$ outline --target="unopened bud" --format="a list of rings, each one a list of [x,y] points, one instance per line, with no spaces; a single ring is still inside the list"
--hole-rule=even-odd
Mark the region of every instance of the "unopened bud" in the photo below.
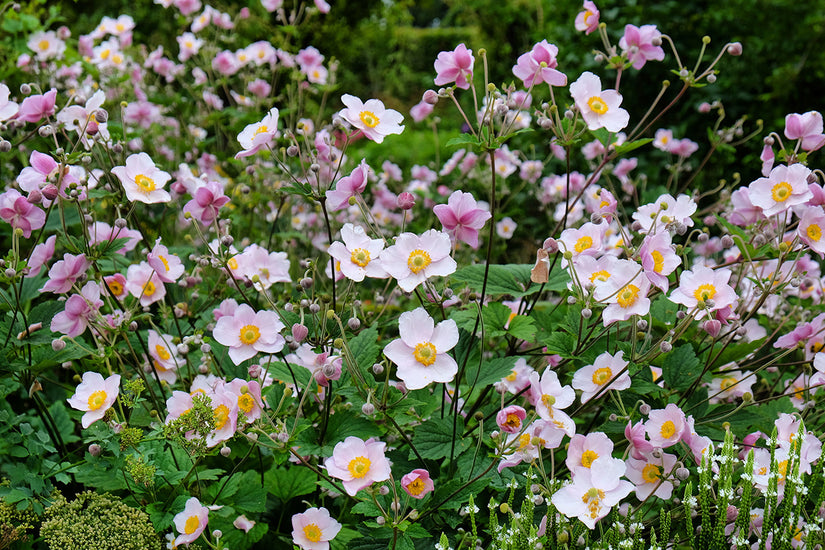
[[[581,310],[581,314],[582,318],[586,319],[590,319],[592,316],[592,310],[588,308],[585,308]]]
[[[438,93],[430,89],[425,91],[422,98],[424,102],[431,105],[435,105],[438,101]]]
[[[291,330],[293,339],[294,341],[299,343],[303,341],[307,337],[308,333],[308,328],[302,324],[297,323],[293,325]]]
[[[101,453],[101,448],[99,444],[94,443],[89,445],[88,450],[89,454],[90,454],[95,457],[99,456]]]
[[[8,141],[4,139],[0,139],[0,152],[1,152],[5,153],[10,151],[12,147],[12,144]]]
[[[289,146],[286,150],[286,154],[291,157],[296,157],[299,153],[299,148],[295,145],[294,144]]]
[[[640,413],[644,415],[648,415],[650,413],[651,409],[650,405],[644,403],[640,405],[639,409]]]
[[[30,94],[32,90],[30,85],[26,83],[22,83],[24,84],[21,84],[20,89],[21,94],[26,95]]]
[[[741,42],[735,42],[729,44],[727,48],[727,53],[732,56],[738,56],[742,55],[743,48]]]
[[[715,74],[711,74],[707,76],[707,82],[710,84],[712,84],[716,82],[717,78]]]
[[[372,370],[375,375],[380,375],[383,373],[384,369],[383,365],[380,364],[380,363],[376,363],[372,366]]]
[[[660,343],[660,349],[663,353],[667,353],[671,351],[672,349],[672,345],[670,342],[664,341]]]
[[[375,413],[375,408],[373,404],[369,403],[365,403],[361,408],[361,410],[364,415],[370,416]]]
[[[228,457],[231,453],[231,448],[227,446],[225,446],[220,449],[220,454],[224,457]]]
[[[415,204],[415,196],[408,192],[403,192],[398,195],[397,202],[398,207],[403,210],[409,210],[413,208]]]
[[[347,326],[348,326],[350,330],[355,331],[359,329],[361,324],[360,320],[354,317],[350,318],[347,322]]]
[[[51,348],[52,346],[53,351],[58,352],[63,350],[66,346],[66,342],[61,339],[53,339],[51,343]]]

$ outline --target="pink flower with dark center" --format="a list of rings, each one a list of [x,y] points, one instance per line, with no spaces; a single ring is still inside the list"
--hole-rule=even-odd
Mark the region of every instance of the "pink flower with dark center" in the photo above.
[[[223,316],[217,321],[213,334],[215,340],[229,348],[229,356],[233,361],[237,365],[261,352],[270,354],[276,353],[282,349],[286,340],[279,333],[286,327],[279,319],[275,312],[267,311],[255,312],[248,304],[241,304],[231,316]]]
[[[335,445],[332,456],[325,460],[324,467],[331,477],[342,480],[345,491],[351,496],[355,496],[359,491],[368,487],[375,482],[384,481],[390,478],[390,463],[385,455],[386,444],[371,438],[365,441],[355,436],[349,436],[343,441]]]
[[[427,470],[423,469],[415,469],[401,478],[401,487],[412,497],[416,499],[423,499],[426,495],[434,490],[434,484]]]
[[[661,46],[661,34],[657,29],[655,25],[645,25],[638,27],[628,24],[625,28],[625,32],[623,36],[619,41],[619,45],[627,56],[629,61],[636,70],[641,69],[647,61],[652,60],[660,61],[664,59],[664,51]],[[653,45],[656,41],[660,45]]]
[[[107,410],[113,405],[119,394],[120,375],[114,374],[105,379],[98,372],[84,372],[81,383],[77,388],[75,394],[67,400],[71,407],[85,412],[81,420],[81,424],[84,429],[89,427],[92,423],[103,418]]]
[[[192,497],[186,501],[184,509],[174,517],[173,521],[179,534],[173,542],[173,548],[184,544],[188,545],[198,539],[207,527],[209,508],[202,505],[196,497]]]
[[[54,115],[57,90],[53,88],[45,94],[33,95],[25,98],[19,107],[17,120],[36,123],[45,118]]]
[[[72,295],[65,301],[65,310],[55,315],[51,322],[50,329],[54,332],[59,332],[73,338],[82,334],[88,327],[90,322],[97,314],[103,302],[100,298],[100,288],[96,282],[90,281],[81,289],[81,293]]]
[[[335,189],[327,190],[325,194],[328,202],[327,207],[333,212],[347,208],[349,204],[349,198],[358,196],[365,191],[368,180],[368,177],[371,170],[364,158],[361,162],[348,176],[342,177],[336,184]]]
[[[329,511],[325,508],[309,508],[306,512],[293,515],[292,520],[293,529],[292,534],[293,543],[303,550],[329,550],[329,542],[337,536],[343,526],[329,515]]]
[[[21,229],[25,238],[31,237],[32,231],[42,228],[45,224],[46,218],[46,213],[36,205],[32,204],[15,189],[11,189],[0,195],[0,218],[7,222],[15,229]]]
[[[492,216],[490,212],[477,206],[477,202],[471,194],[460,191],[455,191],[449,196],[447,204],[436,205],[433,210],[446,231],[450,234],[452,239],[464,242],[473,248],[479,248],[479,231]]]
[[[184,213],[188,213],[205,227],[210,225],[218,216],[219,210],[231,200],[225,195],[223,187],[219,182],[213,181],[208,181],[200,186],[192,193],[193,199],[187,202],[184,207]]]
[[[387,109],[379,99],[370,99],[365,102],[354,96],[345,93],[341,99],[346,107],[340,111],[339,115],[355,128],[359,130],[369,139],[378,143],[382,143],[385,136],[392,134],[399,134],[403,132],[404,126],[400,124],[403,120],[403,115],[395,110]]]
[[[629,113],[620,107],[623,98],[616,90],[601,90],[601,79],[593,73],[585,72],[580,76],[578,80],[570,85],[570,92],[589,129],[593,130],[604,128],[611,132],[617,132],[626,127],[629,121]]]
[[[439,53],[435,62],[434,67],[437,73],[434,83],[439,86],[447,85],[454,82],[458,88],[464,89],[468,89],[473,77],[474,58],[471,51],[462,43],[457,46],[455,50],[451,52],[443,51]]]
[[[794,113],[786,115],[784,135],[789,139],[796,139],[801,140],[801,148],[806,151],[815,151],[825,145],[825,134],[823,134],[823,116],[818,112],[814,111],[810,111],[803,114]]]
[[[558,63],[556,57],[558,53],[558,47],[542,39],[542,42],[535,44],[530,52],[521,55],[512,70],[515,76],[522,80],[525,87],[529,88],[542,83],[559,87],[567,85],[567,76],[556,69]]]
[[[576,30],[584,32],[587,36],[598,28],[600,13],[595,4],[589,0],[585,0],[583,3],[584,10],[577,14],[574,24]]]
[[[57,294],[63,294],[69,291],[74,283],[84,274],[91,264],[86,258],[84,254],[74,255],[66,253],[63,258],[52,266],[48,273],[49,279],[46,283],[40,290],[40,292],[53,292]]]
[[[458,369],[457,363],[447,352],[457,345],[459,336],[456,322],[450,319],[442,321],[436,325],[424,308],[420,307],[414,310],[402,313],[399,319],[399,332],[400,338],[392,341],[384,349],[384,353],[397,367],[397,375],[410,390],[421,389],[434,382],[444,383],[452,381]]]
[[[450,256],[451,248],[450,237],[445,233],[431,229],[419,236],[412,233],[403,233],[397,237],[395,244],[385,249],[382,253],[382,264],[385,270],[398,281],[399,287],[406,292],[411,292],[419,285],[432,276],[446,276],[455,272],[457,265],[454,259]]]

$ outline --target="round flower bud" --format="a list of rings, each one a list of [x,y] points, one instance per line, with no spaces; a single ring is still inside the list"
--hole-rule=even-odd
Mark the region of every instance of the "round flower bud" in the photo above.
[[[21,84],[20,89],[21,94],[26,95],[30,94],[32,90],[31,87],[28,83],[25,83]]]
[[[359,329],[361,324],[360,320],[356,319],[358,318],[353,317],[353,318],[348,319],[347,324],[350,330],[355,331]]]
[[[89,454],[90,454],[95,457],[99,456],[101,453],[101,448],[99,444],[94,443],[89,445],[88,450]]]
[[[667,353],[671,351],[672,349],[672,345],[670,342],[664,341],[660,343],[660,349],[663,353]]]
[[[409,210],[413,208],[415,204],[415,198],[413,194],[408,192],[403,192],[398,195],[397,202],[398,207],[403,210]]]
[[[66,342],[60,339],[54,339],[51,343],[52,349],[56,352],[62,351],[66,346]]]
[[[424,102],[431,105],[435,105],[438,101],[438,94],[434,90],[428,89],[424,93],[422,98]]]
[[[741,42],[733,42],[728,45],[727,49],[727,53],[732,56],[740,56],[743,50]]]
[[[220,449],[220,454],[224,457],[228,457],[231,453],[231,448],[227,446],[225,446]]]
[[[375,411],[375,406],[370,403],[365,403],[361,408],[361,410],[364,415],[371,416]]]
[[[640,413],[644,415],[648,415],[650,413],[651,409],[650,405],[644,403],[640,405],[639,409]]]
[[[0,152],[8,152],[12,149],[12,144],[8,141],[4,139],[0,140]]]
[[[372,366],[372,370],[375,375],[379,375],[383,373],[384,369],[383,365],[380,364],[380,363],[376,363]]]

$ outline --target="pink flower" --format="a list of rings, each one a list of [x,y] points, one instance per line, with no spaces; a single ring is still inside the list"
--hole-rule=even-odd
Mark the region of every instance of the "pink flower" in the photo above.
[[[451,238],[466,243],[473,248],[478,248],[479,231],[492,216],[490,212],[477,206],[477,203],[472,194],[456,191],[449,196],[447,204],[436,205],[433,210],[446,231],[450,234]]]
[[[239,515],[233,522],[234,527],[247,533],[255,526],[256,522],[248,519],[245,515]]]
[[[647,439],[644,423],[640,422],[634,425],[629,420],[624,432],[625,436],[629,443],[628,448],[632,457],[639,460],[643,459],[645,455],[653,451],[654,447]]]
[[[49,279],[46,283],[40,290],[40,292],[53,292],[57,294],[63,294],[69,291],[74,283],[84,274],[91,264],[86,258],[84,254],[74,255],[66,253],[63,258],[52,266],[48,273]]]
[[[42,268],[52,257],[55,251],[56,235],[51,235],[46,241],[35,246],[28,260],[27,265],[30,272],[24,277],[29,278],[36,277],[40,272]]]
[[[399,332],[400,338],[392,341],[384,349],[384,354],[398,367],[397,375],[405,384],[408,389],[421,389],[433,382],[440,382],[444,383],[452,381],[458,369],[456,361],[446,353],[458,343],[458,330],[456,322],[450,319],[441,321],[437,326],[424,308],[420,307],[412,311],[402,313],[399,319]]]
[[[622,101],[622,96],[615,90],[601,90],[601,81],[599,77],[589,72],[584,72],[578,80],[570,85],[570,92],[575,102],[590,130],[595,130],[603,127],[612,132],[617,132],[626,127],[629,121],[629,112],[619,107]]]
[[[252,281],[256,275],[258,280],[254,282],[255,288],[262,290],[268,289],[276,282],[291,282],[289,271],[290,264],[286,252],[270,252],[266,249],[256,244],[250,244],[240,255],[233,257],[238,267],[237,272],[246,279]]]
[[[415,122],[420,122],[432,113],[435,106],[423,100],[417,104],[410,109],[410,115]]]
[[[640,501],[644,501],[652,494],[664,500],[669,500],[673,490],[673,484],[668,480],[676,465],[677,457],[663,452],[659,458],[649,455],[641,460],[630,457],[627,461],[626,477],[635,485],[636,496]]]
[[[594,461],[601,457],[611,457],[614,446],[612,441],[603,432],[593,432],[586,435],[577,434],[571,437],[570,443],[568,447],[567,457],[565,463],[573,476],[574,477],[583,469],[588,469],[592,467]]]
[[[19,107],[17,120],[36,123],[45,118],[54,115],[57,90],[53,88],[45,94],[29,96],[23,100]]]
[[[160,239],[159,237],[152,251],[147,256],[147,262],[155,271],[159,279],[165,283],[171,283],[176,281],[183,273],[185,269],[179,257],[173,254],[170,254],[166,246],[160,244]]]
[[[207,446],[211,448],[224,441],[231,439],[234,435],[237,429],[239,406],[235,395],[226,388],[221,380],[215,387],[210,395],[215,423],[215,429],[207,435],[205,442]]]
[[[523,54],[518,58],[517,63],[512,69],[515,76],[521,79],[527,88],[543,83],[559,87],[567,85],[567,76],[556,69],[558,63],[556,57],[558,53],[558,47],[542,39],[542,42],[535,44],[530,52]]]
[[[512,394],[518,394],[524,389],[530,386],[530,376],[534,369],[527,364],[526,360],[522,357],[516,361],[511,372],[500,380],[494,384],[496,390],[502,393],[506,391]]]
[[[357,492],[368,487],[373,483],[387,480],[390,476],[390,464],[385,455],[386,444],[371,438],[366,441],[354,436],[349,436],[344,441],[337,443],[333,451],[333,455],[325,460],[324,467],[332,477],[342,480],[345,491],[351,496],[355,496]]]
[[[556,373],[548,368],[540,377],[538,372],[533,372],[530,377],[531,387],[529,397],[541,419],[551,423],[557,428],[562,430],[570,436],[575,435],[575,423],[562,409],[569,407],[575,399],[575,392],[570,385],[562,386]]]
[[[398,285],[406,292],[411,292],[419,285],[432,276],[446,276],[455,272],[457,265],[454,259],[450,256],[451,245],[449,236],[445,233],[430,229],[420,236],[410,233],[403,233],[397,237],[395,244],[382,251],[382,264],[387,272],[398,281]]]
[[[139,299],[141,306],[148,306],[155,302],[163,299],[166,294],[165,286],[153,268],[146,261],[139,264],[129,266],[126,277],[127,281],[126,288],[132,296]]]
[[[97,221],[89,228],[90,238],[90,244],[96,244],[108,241],[113,241],[117,239],[127,239],[121,248],[114,252],[124,255],[129,251],[133,250],[142,237],[139,231],[130,229],[126,227],[113,227],[105,222]]]
[[[760,219],[764,218],[761,208],[753,204],[750,199],[750,191],[748,187],[740,187],[731,193],[731,200],[732,210],[726,216],[729,222],[738,226],[746,226]]]
[[[219,210],[231,200],[224,194],[224,190],[221,183],[214,181],[208,181],[192,192],[193,199],[186,203],[184,207],[184,213],[188,213],[205,227],[210,225],[218,216]]]
[[[664,51],[661,46],[661,34],[657,29],[655,25],[645,25],[638,27],[628,24],[625,28],[625,35],[619,40],[619,45],[627,56],[629,61],[635,69],[641,69],[647,61],[652,60],[660,61],[664,59]]]
[[[818,112],[814,111],[810,111],[803,114],[794,113],[786,115],[784,135],[789,139],[797,139],[801,140],[801,148],[806,151],[815,151],[825,145],[825,134],[823,134],[823,116]]]
[[[255,356],[258,352],[269,353],[276,353],[283,348],[285,341],[280,332],[285,326],[278,318],[276,313],[269,311],[255,312],[248,304],[241,304],[235,311],[232,316],[223,316],[218,319],[213,334],[214,339],[229,348],[229,356],[236,365]]]
[[[92,319],[96,316],[103,302],[100,298],[100,288],[96,282],[90,281],[81,289],[81,293],[72,295],[66,300],[64,311],[55,315],[51,322],[50,329],[54,332],[59,332],[73,338],[78,336],[84,332]]]
[[[568,517],[578,517],[589,529],[594,529],[597,521],[607,515],[613,506],[617,504],[633,490],[633,485],[629,482],[621,479],[627,468],[623,461],[609,457],[600,457],[593,461],[590,468],[581,469],[572,482],[555,493],[550,499],[558,511]]]
[[[218,53],[212,61],[212,68],[224,76],[231,76],[240,70],[241,64],[233,52],[225,50]]]
[[[188,545],[198,539],[205,529],[208,523],[208,515],[209,511],[208,507],[202,505],[196,497],[191,497],[186,501],[184,509],[174,517],[173,521],[176,529],[180,534],[174,539],[173,546],[178,546],[182,544]]]
[[[369,99],[365,103],[355,96],[344,94],[341,99],[346,107],[338,114],[355,128],[360,130],[369,139],[381,144],[385,136],[392,134],[401,134],[405,126],[400,124],[403,120],[403,115],[393,109],[386,109],[383,103],[376,99]]]
[[[711,311],[717,311],[733,305],[737,302],[737,293],[728,283],[732,273],[729,269],[724,269],[713,270],[698,264],[692,271],[685,271],[681,274],[679,287],[672,292],[669,298],[672,302],[683,305],[692,310],[696,310],[696,319],[702,319]]]
[[[668,292],[669,284],[667,276],[673,272],[681,263],[681,259],[675,252],[669,232],[664,231],[646,235],[639,250],[641,264],[649,281],[664,292]]]
[[[170,384],[174,384],[177,378],[176,371],[180,365],[185,363],[178,353],[176,346],[172,346],[172,336],[167,334],[160,334],[155,331],[150,329],[148,332],[148,340],[149,356],[151,361],[151,365],[157,372],[160,379],[165,381]]]
[[[18,104],[9,100],[10,90],[4,83],[0,83],[0,122],[8,120],[18,113]]]
[[[650,309],[650,300],[647,296],[650,286],[650,282],[644,274],[643,268],[631,260],[617,260],[607,280],[595,290],[594,296],[598,301],[608,304],[602,314],[602,319],[605,327],[614,322],[627,320],[634,315],[646,315]]]
[[[273,107],[269,112],[260,122],[249,124],[244,129],[237,137],[238,141],[244,150],[239,152],[235,155],[235,159],[251,156],[270,144],[279,134],[277,127],[278,123],[279,112],[277,108]]]
[[[368,177],[371,170],[364,158],[361,162],[348,176],[343,177],[339,179],[334,190],[327,190],[325,194],[328,201],[327,207],[333,212],[347,208],[349,204],[349,198],[358,196],[365,191],[368,180]]]
[[[15,189],[11,189],[0,195],[0,218],[7,222],[15,229],[21,229],[25,238],[30,238],[33,230],[40,229],[45,225],[46,217],[46,213],[36,205],[32,204]]]
[[[823,229],[825,229],[825,212],[822,207],[807,207],[804,211],[797,228],[797,233],[801,241],[807,245],[822,258],[825,256],[825,240],[823,240]]]
[[[330,352],[326,351],[316,354],[313,349],[309,344],[304,343],[294,353],[287,356],[288,362],[297,364],[308,369],[319,386],[328,386],[330,380],[338,380],[342,372],[342,357],[335,355],[330,355]],[[306,337],[306,330],[308,334],[308,329],[303,325],[295,324],[292,328],[293,339],[298,342],[303,341]]]
[[[429,472],[424,469],[414,469],[413,471],[403,476],[401,480],[401,486],[410,496],[416,499],[422,499],[430,492],[434,490],[434,484],[430,477]]]
[[[697,143],[687,138],[675,139],[671,141],[669,148],[669,152],[683,158],[687,158],[697,151],[699,147]]]
[[[600,12],[596,6],[592,1],[586,0],[583,3],[584,11],[578,13],[575,20],[574,25],[576,30],[585,32],[587,36],[598,28]]]
[[[597,357],[593,365],[587,366],[580,369],[573,375],[572,388],[582,391],[581,402],[585,403],[598,394],[604,396],[608,390],[621,390],[630,388],[631,380],[627,367],[630,362],[623,360],[623,351],[619,350],[614,356],[605,351]]]
[[[439,53],[435,62],[434,67],[437,73],[434,83],[439,86],[447,85],[454,82],[458,88],[464,89],[468,89],[473,77],[473,72],[474,58],[471,51],[462,43],[457,46],[455,50],[451,52],[443,51]]]
[[[645,424],[645,430],[650,440],[650,443],[655,447],[666,448],[677,444],[687,429],[685,414],[677,405],[670,403],[664,409],[652,410],[649,415],[649,419]]]
[[[749,198],[754,205],[761,208],[765,217],[785,212],[793,206],[804,204],[813,197],[807,179],[812,170],[799,163],[790,166],[780,165],[773,168],[768,177],[759,178],[749,185]]]
[[[513,235],[518,225],[513,219],[509,217],[505,217],[496,223],[496,234],[501,238],[506,240],[512,238]]]
[[[98,373],[89,371],[83,374],[82,381],[78,386],[74,395],[67,400],[71,407],[78,410],[86,411],[81,420],[82,428],[87,428],[94,422],[103,418],[106,412],[114,403],[119,393],[120,375],[114,374],[105,379]]]
[[[163,187],[172,176],[166,172],[158,169],[148,154],[142,152],[127,157],[125,166],[119,166],[112,168],[111,172],[116,175],[121,182],[127,197],[131,201],[137,201],[149,204],[167,202],[171,201],[171,196]]]
[[[385,278],[389,276],[383,267],[379,259],[384,246],[382,239],[370,239],[361,226],[357,226],[347,223],[341,228],[341,236],[343,243],[339,241],[334,242],[328,247],[328,252],[340,265],[340,269],[345,277],[357,282],[363,281],[365,277]]]
[[[526,410],[518,405],[510,405],[501,410],[497,413],[496,420],[498,427],[503,431],[507,433],[518,433],[521,431],[523,422],[526,417]]]
[[[297,545],[303,550],[328,550],[330,541],[340,532],[342,525],[330,516],[329,511],[323,508],[309,508],[306,512],[293,515],[292,520],[293,529],[292,533],[293,543]]]

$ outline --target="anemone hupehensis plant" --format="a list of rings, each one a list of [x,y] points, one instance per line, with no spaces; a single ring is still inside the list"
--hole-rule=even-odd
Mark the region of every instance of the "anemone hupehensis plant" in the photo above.
[[[0,83],[0,241],[6,246],[0,265],[0,548],[116,547],[118,539],[168,547],[341,549],[728,548],[816,548],[824,542],[825,490],[822,455],[825,322],[821,261],[825,255],[825,174],[817,167],[825,133],[820,112],[789,113],[782,129],[726,119],[722,100],[697,105],[710,118],[707,142],[697,143],[663,121],[700,86],[712,85],[743,45],[728,42],[709,60],[707,36],[694,63],[684,63],[670,37],[651,24],[609,30],[590,0],[570,26],[599,39],[589,71],[560,62],[566,45],[541,41],[515,59],[498,59],[468,43],[437,54],[433,83],[407,118],[388,101],[358,97],[336,87],[337,64],[314,47],[296,48],[289,39],[296,27],[331,10],[329,5],[263,1],[230,14],[196,0],[155,0],[179,26],[175,49],[137,40],[142,23],[127,14],[103,18],[92,30],[34,25],[19,47],[16,71]],[[636,112],[623,101],[659,62],[673,70],[646,112]],[[421,157],[405,166],[392,159],[416,132],[439,135],[447,161]],[[709,182],[702,169],[719,150],[738,159],[725,180]],[[490,64],[512,67],[513,82],[499,86],[488,80]],[[65,512],[108,501],[103,518]],[[742,152],[766,130],[759,160]],[[0,11],[3,22],[18,16],[8,3]]]

